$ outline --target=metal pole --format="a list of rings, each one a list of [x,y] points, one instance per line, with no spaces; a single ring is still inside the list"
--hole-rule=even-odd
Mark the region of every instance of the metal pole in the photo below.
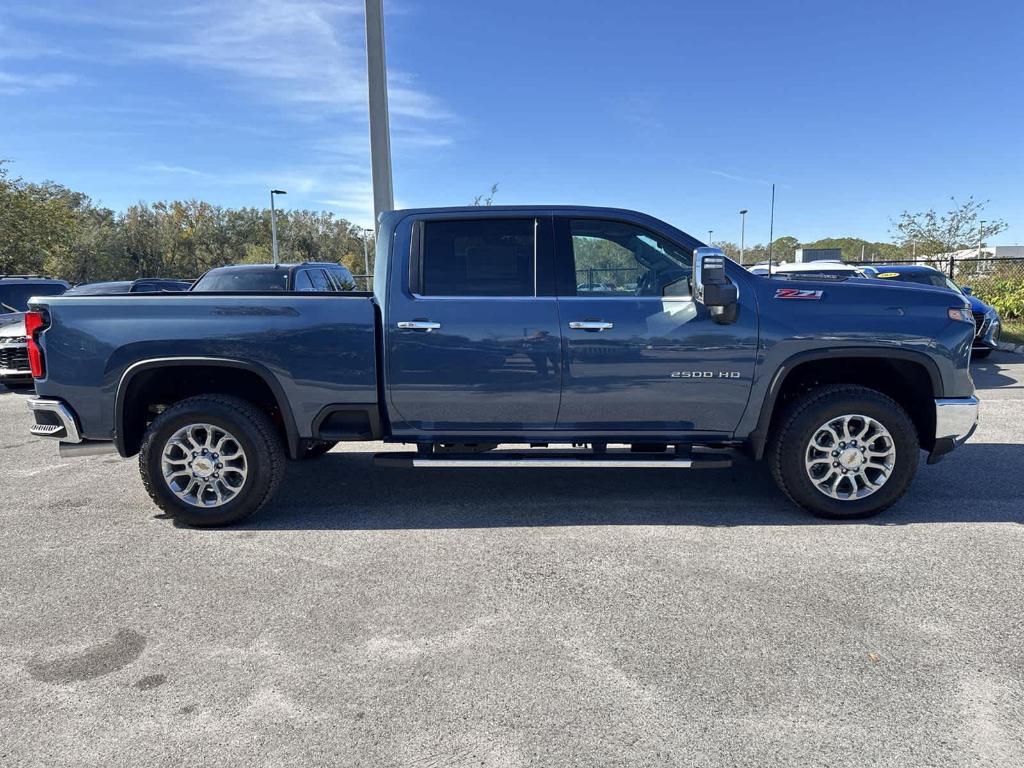
[[[739,212],[741,216],[741,232],[740,255],[740,263],[744,264],[745,240],[745,216],[748,212],[747,209],[743,209]]]
[[[981,259],[982,255],[983,241],[983,230],[986,220],[979,220],[979,234],[978,259]]]
[[[768,247],[768,275],[772,275],[772,247],[773,239],[774,217],[775,193],[775,183],[772,184],[771,201],[770,224],[770,233]]]
[[[712,238],[713,230],[708,229],[708,239],[707,243],[709,247],[713,243],[711,242]]]
[[[370,275],[370,272],[368,260],[368,250],[367,233],[372,230],[360,227],[360,230],[363,236],[364,254],[364,274]]]
[[[276,266],[279,262],[279,256],[276,223],[276,212],[274,199],[275,195],[275,191],[273,189],[270,194],[271,210],[272,244],[272,248],[273,264]]]
[[[367,65],[371,162],[374,208],[374,227],[377,227],[380,214],[394,208],[389,126],[383,9],[383,0],[365,0],[366,17]]]

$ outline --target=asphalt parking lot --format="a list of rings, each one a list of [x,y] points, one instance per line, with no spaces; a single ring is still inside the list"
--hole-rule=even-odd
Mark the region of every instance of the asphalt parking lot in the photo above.
[[[372,468],[368,455],[380,446],[353,444],[314,461],[293,465],[274,505],[241,528],[190,531],[161,517],[142,489],[135,462],[105,456],[60,460],[53,444],[29,437],[25,394],[0,390],[0,766],[358,765],[362,766],[683,765],[706,766],[1021,766],[1024,754],[1024,358],[998,353],[974,367],[983,403],[981,426],[970,444],[936,466],[923,466],[907,498],[880,519],[854,524],[825,523],[806,516],[781,499],[761,465],[717,471],[408,471]]]

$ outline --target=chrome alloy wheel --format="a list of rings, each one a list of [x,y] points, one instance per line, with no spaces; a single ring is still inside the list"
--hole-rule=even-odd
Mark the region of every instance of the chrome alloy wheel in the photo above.
[[[816,429],[809,442],[805,454],[805,465],[807,474],[814,486],[822,493],[831,498],[844,501],[861,499],[871,495],[884,485],[892,473],[896,459],[895,443],[889,431],[878,421],[865,415],[850,414],[833,418]]]
[[[168,488],[180,499],[190,505],[201,508],[219,507],[233,499],[246,484],[248,465],[246,455],[238,439],[224,429],[211,424],[200,423],[188,425],[176,431],[165,443],[161,456],[161,471]]]

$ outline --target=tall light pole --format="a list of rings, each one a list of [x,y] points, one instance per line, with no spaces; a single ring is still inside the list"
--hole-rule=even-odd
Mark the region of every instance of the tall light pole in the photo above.
[[[370,228],[359,227],[362,236],[364,248],[364,274],[368,276],[370,275],[370,271],[368,257],[368,233],[375,231]]]
[[[984,225],[986,222],[986,220],[979,220],[979,237],[978,256],[979,260],[982,256],[983,240]]]
[[[712,238],[713,230],[709,229],[708,232],[708,240],[707,242],[708,246],[712,246]]]
[[[376,228],[380,213],[394,209],[389,124],[383,10],[383,0],[365,0],[365,10],[370,140],[372,180],[374,204],[374,227]]]
[[[745,217],[748,212],[746,208],[739,211],[741,218],[741,232],[740,255],[740,264],[744,264],[745,238]]]
[[[271,211],[272,245],[273,264],[276,266],[279,262],[279,255],[277,235],[276,220],[275,195],[283,195],[288,193],[283,190],[273,189],[270,191]]]

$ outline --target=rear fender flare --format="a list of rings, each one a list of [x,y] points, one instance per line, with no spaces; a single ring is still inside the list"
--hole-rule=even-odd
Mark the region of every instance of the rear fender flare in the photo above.
[[[293,413],[285,393],[280,383],[270,370],[259,364],[247,361],[225,358],[201,357],[164,357],[141,360],[134,363],[125,370],[120,379],[115,399],[114,427],[114,441],[119,455],[126,456],[126,450],[124,428],[124,417],[125,399],[132,379],[140,373],[151,369],[198,365],[241,369],[255,374],[267,385],[275,399],[284,424],[288,453],[291,458],[297,458],[299,450],[299,437]]]

